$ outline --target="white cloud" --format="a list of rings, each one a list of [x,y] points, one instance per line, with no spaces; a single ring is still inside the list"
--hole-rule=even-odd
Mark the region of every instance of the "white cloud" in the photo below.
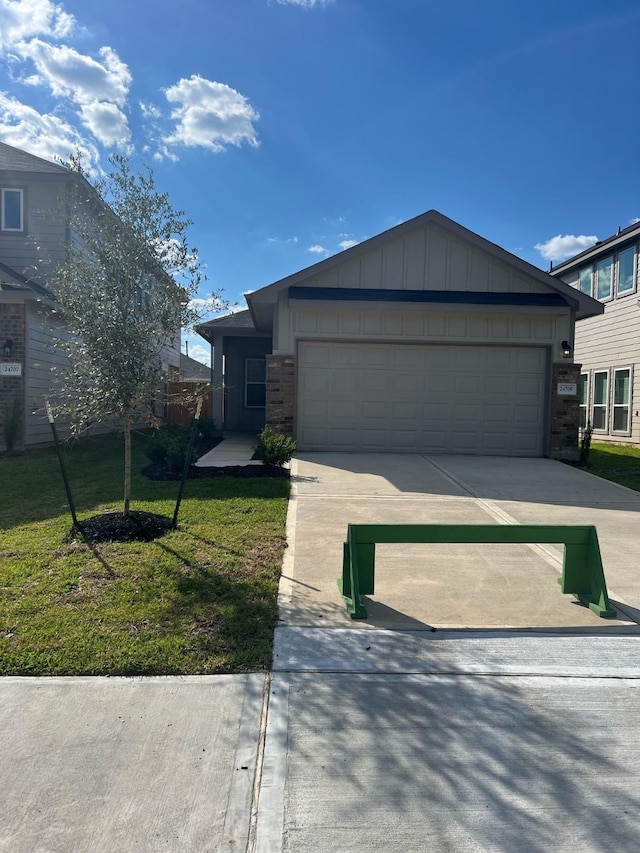
[[[324,254],[328,253],[328,251],[325,247],[316,244],[316,245],[309,246],[308,251],[315,254]]]
[[[22,59],[31,59],[39,75],[26,78],[24,82],[32,84],[47,83],[55,96],[69,98],[79,104],[107,101],[121,106],[125,103],[132,78],[127,65],[121,61],[116,52],[110,47],[102,47],[99,52],[102,62],[98,61],[89,56],[79,53],[73,48],[67,45],[57,46],[35,38],[28,42],[20,42],[15,49]]]
[[[640,217],[634,217],[629,220],[629,225],[633,225],[638,223],[639,221],[640,223]]]
[[[96,102],[82,105],[80,112],[83,123],[100,143],[107,147],[118,147],[126,150],[130,149],[131,134],[128,126],[126,117],[119,107],[112,103]]]
[[[139,105],[143,118],[148,119],[156,119],[161,117],[161,112],[158,107],[152,104],[141,101],[140,100]]]
[[[534,247],[544,259],[551,261],[560,261],[569,258],[589,248],[597,242],[598,238],[594,235],[589,236],[583,235],[557,235],[542,243],[537,243]]]
[[[341,241],[338,245],[343,250],[350,248],[358,244],[359,241],[352,239],[346,239]]]
[[[211,352],[210,348],[198,343],[193,343],[191,338],[189,341],[189,357],[206,365],[211,366]]]
[[[278,3],[284,5],[293,5],[306,8],[312,8],[316,6],[327,6],[334,2],[334,0],[277,0]]]
[[[0,46],[12,46],[25,39],[38,35],[44,35],[55,38],[59,38],[70,34],[76,25],[74,17],[63,10],[62,4],[57,4],[49,0],[0,0]]]
[[[218,313],[225,312],[228,310],[224,302],[218,297],[214,295],[211,295],[207,297],[195,297],[189,301],[189,308],[196,311],[200,314]]]
[[[0,92],[0,138],[6,143],[28,151],[33,154],[52,161],[59,159],[67,161],[72,153],[80,150],[84,166],[91,175],[96,173],[99,160],[99,153],[95,146],[78,132],[75,128],[56,115],[40,113],[33,108],[5,95]]]
[[[259,115],[250,104],[246,97],[227,85],[205,79],[198,75],[192,75],[189,79],[184,78],[174,85],[164,90],[167,100],[174,105],[170,116],[176,121],[174,132],[165,139],[167,145],[201,146],[216,152],[223,151],[229,145],[239,146],[245,142],[255,147],[259,144],[253,123],[259,119]]]

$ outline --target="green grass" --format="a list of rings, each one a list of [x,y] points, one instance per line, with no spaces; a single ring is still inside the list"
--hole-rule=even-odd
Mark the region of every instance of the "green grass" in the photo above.
[[[277,618],[277,588],[285,539],[285,522],[289,484],[285,479],[246,479],[221,477],[187,481],[177,529],[152,543],[110,543],[89,547],[82,542],[66,541],[72,523],[54,448],[28,451],[23,457],[0,459],[0,675],[63,675],[204,674],[264,669],[270,666],[273,629]],[[121,511],[123,453],[120,436],[109,436],[76,442],[65,450],[66,463],[79,520],[104,511]],[[139,473],[148,461],[143,452],[145,436],[134,436],[132,508],[172,516],[179,483],[150,481]]]
[[[640,491],[640,447],[609,444],[592,444],[589,455],[589,472],[606,479],[635,490]]]

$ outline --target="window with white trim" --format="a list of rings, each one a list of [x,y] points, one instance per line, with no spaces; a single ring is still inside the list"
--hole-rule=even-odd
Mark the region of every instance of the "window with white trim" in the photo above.
[[[594,430],[601,431],[607,431],[608,417],[608,395],[609,375],[608,371],[594,371],[593,376],[593,394],[591,423]]]
[[[600,300],[605,300],[611,298],[612,294],[613,276],[613,257],[611,256],[597,263],[596,268],[596,297]]]
[[[22,232],[24,228],[23,189],[2,187],[0,195],[0,228],[3,231],[16,232]]]
[[[631,372],[630,368],[614,368],[613,391],[613,421],[612,432],[618,432],[629,433],[630,429],[631,387]]]
[[[245,361],[245,408],[264,408],[266,403],[266,358],[247,358]]]
[[[587,425],[588,419],[589,386],[589,373],[582,373],[580,379],[580,428],[585,429]]]
[[[587,267],[580,270],[579,275],[579,287],[580,291],[588,295],[592,294],[592,267]]]
[[[620,295],[635,291],[636,247],[632,247],[620,252],[617,261],[617,294]]]

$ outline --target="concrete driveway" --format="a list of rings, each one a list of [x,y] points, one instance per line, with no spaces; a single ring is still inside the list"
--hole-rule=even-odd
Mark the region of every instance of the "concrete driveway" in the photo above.
[[[281,591],[281,619],[285,625],[414,628],[563,628],[609,630],[627,626],[632,630],[640,618],[640,573],[636,569],[640,545],[640,494],[552,460],[484,457],[317,453],[300,456],[295,462],[289,524],[289,548],[284,564]],[[368,621],[354,623],[346,613],[336,582],[342,567],[342,547],[348,523],[486,523],[596,524],[610,596],[617,602],[618,620],[603,620],[569,596],[561,595],[557,580],[562,568],[562,546],[452,545],[376,546],[376,594],[367,600]]]
[[[411,853],[599,851],[636,849],[640,835],[640,635],[640,589],[635,557],[640,547],[640,495],[551,460],[373,455],[308,454],[294,462],[287,551],[281,584],[281,627],[277,628],[256,836],[256,853],[364,853],[399,849]],[[619,611],[617,620],[602,619],[560,592],[561,549],[549,546],[422,546],[377,548],[375,596],[367,597],[368,622],[353,622],[347,615],[337,586],[347,522],[596,523],[610,595]]]

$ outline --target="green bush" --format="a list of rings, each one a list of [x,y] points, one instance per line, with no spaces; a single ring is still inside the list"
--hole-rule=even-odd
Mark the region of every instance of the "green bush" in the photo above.
[[[172,472],[179,473],[183,470],[188,451],[191,432],[191,427],[180,425],[175,425],[161,428],[152,436],[145,449],[145,453],[152,463],[156,465],[162,465]],[[190,465],[195,459],[195,453],[193,453]]]
[[[266,425],[258,436],[258,443],[255,449],[256,457],[266,465],[272,465],[281,467],[286,463],[290,461],[296,449],[296,445],[294,440],[277,432]]]
[[[3,434],[6,450],[11,453],[14,449],[19,440],[21,431],[22,419],[22,408],[20,400],[16,393],[13,398],[3,425]]]
[[[198,422],[198,435],[204,439],[209,440],[215,438],[215,424],[214,420],[208,417],[201,417]]]

